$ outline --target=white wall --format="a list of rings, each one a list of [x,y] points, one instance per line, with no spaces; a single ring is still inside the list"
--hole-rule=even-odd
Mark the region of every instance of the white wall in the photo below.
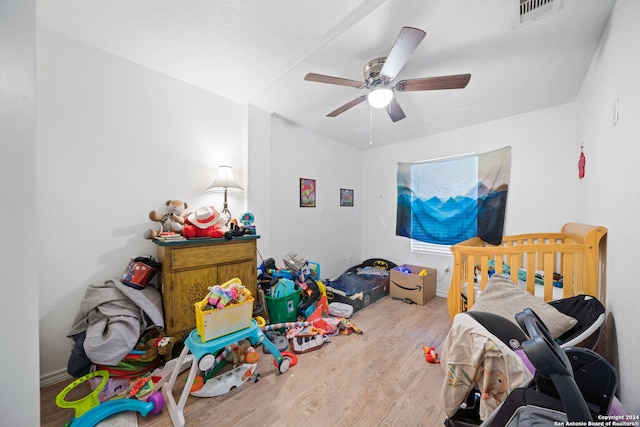
[[[2,152],[0,159],[0,196],[10,208],[11,216],[18,215],[21,227],[5,226],[3,231],[5,242],[0,260],[0,269],[3,273],[0,303],[0,322],[3,326],[2,341],[2,353],[0,357],[0,376],[2,383],[0,390],[0,412],[3,425],[39,425],[38,353],[38,287],[36,265],[37,249],[36,220],[36,166],[34,161],[36,149],[35,72],[35,0],[9,0],[0,2],[0,145]],[[5,219],[9,217],[9,212],[5,212]]]
[[[635,0],[618,0],[607,28],[583,85],[578,99],[579,137],[584,143],[586,159],[586,173],[584,179],[576,182],[576,219],[581,222],[602,224],[608,227],[606,275],[606,303],[609,314],[607,333],[607,358],[615,362],[619,370],[622,401],[631,414],[640,414],[640,399],[637,394],[640,381],[640,365],[637,361],[640,345],[636,328],[640,320],[636,296],[638,288],[636,265],[639,252],[636,239],[640,234],[638,191],[636,187],[640,181],[640,143],[640,86],[637,81],[640,74],[640,59],[637,43],[640,38],[640,3]],[[619,122],[613,125],[613,103],[619,99]]]
[[[248,149],[249,155],[247,168],[250,172],[248,180],[248,194],[247,207],[256,217],[255,223],[257,234],[261,236],[257,243],[259,253],[269,257],[272,236],[271,229],[271,218],[270,199],[272,192],[276,193],[277,189],[272,190],[271,179],[271,160],[272,156],[271,139],[271,115],[254,106],[248,106]],[[258,263],[262,262],[259,257]]]
[[[291,250],[309,260],[320,262],[322,278],[328,278],[340,274],[350,266],[362,261],[360,244],[362,207],[364,200],[362,189],[362,159],[360,151],[291,124],[275,116],[272,123],[270,167],[256,171],[260,175],[267,173],[270,185],[269,209],[271,246],[269,253],[263,253],[263,257],[273,257],[279,266],[283,266],[282,258]],[[299,178],[316,179],[317,199],[315,208],[299,208]],[[339,207],[339,188],[354,189],[354,207]]]
[[[575,124],[575,104],[566,104],[560,106],[455,130],[449,132],[370,150],[363,154],[363,174],[364,198],[362,210],[363,230],[370,230],[362,236],[363,257],[381,256],[399,264],[407,263],[432,267],[438,270],[437,290],[439,295],[446,296],[448,289],[450,277],[443,272],[446,267],[451,268],[453,258],[449,255],[427,255],[410,253],[410,239],[395,236],[397,163],[426,160],[474,152],[483,153],[507,146],[512,146],[511,157],[512,161],[510,185],[506,215],[505,234],[516,234],[530,232],[559,231],[563,224],[574,220],[574,195],[573,184],[577,177],[577,163],[579,147]]]
[[[151,209],[162,210],[167,199],[184,199],[194,208],[209,204],[222,209],[222,196],[206,196],[205,189],[211,184],[219,164],[231,164],[242,186],[245,169],[245,147],[243,131],[244,109],[238,104],[132,63],[43,30],[38,31],[38,75],[38,213],[40,304],[40,348],[43,355],[40,370],[45,380],[65,370],[71,342],[66,336],[88,285],[121,275],[130,258],[156,252],[155,246],[141,236],[147,228],[157,226],[146,217]],[[230,196],[230,212],[239,214],[244,204],[242,196]]]

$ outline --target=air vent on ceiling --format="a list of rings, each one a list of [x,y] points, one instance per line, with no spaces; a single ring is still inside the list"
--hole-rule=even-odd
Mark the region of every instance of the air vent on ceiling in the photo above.
[[[514,27],[516,28],[539,19],[547,16],[552,12],[559,9],[563,0],[513,0],[514,6]]]

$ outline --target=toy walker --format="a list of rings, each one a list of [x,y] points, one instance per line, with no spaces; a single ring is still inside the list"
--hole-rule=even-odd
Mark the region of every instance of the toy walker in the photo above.
[[[112,415],[120,412],[129,411],[136,411],[145,416],[150,413],[153,415],[160,413],[164,407],[164,400],[161,392],[155,392],[149,395],[146,401],[127,398],[112,400],[100,403],[98,396],[107,383],[109,376],[108,370],[99,370],[90,373],[74,381],[58,394],[56,398],[56,404],[62,408],[75,408],[75,414],[69,423],[65,424],[65,427],[92,427]],[[82,383],[94,377],[102,377],[100,384],[91,393],[84,397],[75,401],[70,402],[65,400],[66,395],[73,389]]]
[[[284,357],[275,345],[269,340],[258,326],[257,321],[253,318],[249,327],[203,343],[196,330],[192,331],[185,340],[185,345],[180,354],[178,361],[167,382],[162,388],[166,406],[174,426],[181,427],[185,426],[184,409],[189,394],[202,397],[209,397],[227,392],[233,387],[243,383],[255,373],[255,363],[250,375],[246,375],[250,369],[238,367],[228,375],[224,374],[220,377],[209,380],[199,392],[190,392],[198,371],[206,372],[216,365],[216,352],[247,338],[253,346],[261,343],[269,350],[280,373],[285,373],[291,365],[291,359]],[[185,384],[177,403],[173,395],[172,390],[178,376],[181,372],[180,365],[191,362],[191,367]]]

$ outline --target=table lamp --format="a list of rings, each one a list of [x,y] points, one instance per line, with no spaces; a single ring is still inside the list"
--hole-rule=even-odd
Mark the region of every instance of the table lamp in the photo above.
[[[225,225],[228,225],[231,218],[231,214],[228,208],[227,197],[227,193],[232,193],[240,194],[244,192],[243,188],[238,184],[234,177],[231,166],[225,165],[219,166],[217,175],[212,184],[205,190],[209,193],[224,193],[224,202],[223,209],[220,213],[225,220]]]

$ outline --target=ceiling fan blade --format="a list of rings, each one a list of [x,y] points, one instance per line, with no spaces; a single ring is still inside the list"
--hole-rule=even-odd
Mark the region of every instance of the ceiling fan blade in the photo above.
[[[335,110],[328,114],[327,113],[327,117],[335,117],[340,114],[349,109],[359,104],[365,100],[367,95],[363,95],[347,103]]]
[[[413,52],[423,39],[427,33],[422,30],[411,27],[403,27],[400,32],[396,41],[385,61],[384,65],[380,71],[380,75],[390,80],[394,79],[406,63]]]
[[[313,73],[308,73],[304,79],[308,81],[312,81],[316,82],[332,84],[352,87],[360,89],[366,87],[366,83],[359,81],[330,76]]]
[[[390,103],[386,108],[387,112],[388,112],[389,116],[394,123],[405,118],[407,116],[406,115],[395,98],[395,96]]]
[[[405,91],[441,90],[444,89],[460,89],[466,87],[471,77],[471,74],[461,74],[459,75],[453,75],[434,77],[412,79],[399,81],[395,86],[395,90],[400,92]]]

